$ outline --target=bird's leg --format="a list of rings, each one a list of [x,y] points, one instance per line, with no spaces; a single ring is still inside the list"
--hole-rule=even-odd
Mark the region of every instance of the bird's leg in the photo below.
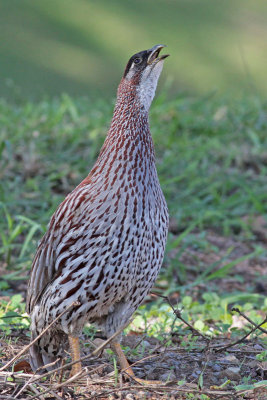
[[[116,353],[119,362],[121,367],[122,372],[124,371],[126,374],[136,381],[142,384],[146,385],[150,384],[159,385],[165,384],[164,383],[160,381],[156,381],[144,380],[137,377],[135,375],[127,359],[122,350],[120,343],[116,342],[112,342],[111,345],[112,350]]]
[[[70,346],[70,349],[72,362],[80,359],[80,350],[79,339],[78,337],[74,337],[69,335],[68,337]],[[82,370],[82,365],[80,361],[75,364],[73,364],[70,375],[73,376],[75,375]]]
[[[134,376],[134,373],[127,359],[122,350],[120,343],[116,342],[113,342],[111,345],[112,350],[115,352],[118,358],[119,363],[122,370],[127,370],[125,371],[128,375],[133,376]]]

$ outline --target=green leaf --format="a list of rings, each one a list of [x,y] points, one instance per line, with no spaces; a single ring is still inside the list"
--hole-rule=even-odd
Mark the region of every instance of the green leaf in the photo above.
[[[198,380],[198,385],[199,389],[202,389],[203,387],[203,374],[201,373]]]
[[[200,331],[204,331],[203,330],[205,326],[206,325],[202,322],[204,321],[198,320],[196,322],[195,320],[194,327],[194,328]]]
[[[18,317],[22,316],[16,312],[12,311],[9,311],[5,313],[1,318],[5,318],[5,319],[17,317]]]
[[[184,296],[182,300],[182,304],[187,308],[189,308],[192,303],[192,297],[190,296]]]
[[[13,309],[16,309],[22,301],[23,300],[22,295],[18,294],[11,297],[11,303],[10,307]]]

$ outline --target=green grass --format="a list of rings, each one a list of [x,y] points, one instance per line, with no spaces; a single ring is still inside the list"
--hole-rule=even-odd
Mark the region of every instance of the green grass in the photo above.
[[[228,233],[233,229],[240,230],[242,223],[240,219],[243,215],[263,214],[266,209],[266,202],[267,198],[265,180],[267,168],[266,157],[267,142],[266,131],[266,106],[256,99],[237,102],[218,101],[215,96],[205,98],[193,99],[181,98],[167,104],[158,100],[158,106],[153,110],[152,117],[157,128],[153,129],[156,145],[159,149],[157,153],[160,160],[158,165],[161,182],[169,204],[171,214],[177,218],[184,227],[185,220],[187,227],[189,221],[198,221],[200,225],[207,223],[215,227],[218,226]]]

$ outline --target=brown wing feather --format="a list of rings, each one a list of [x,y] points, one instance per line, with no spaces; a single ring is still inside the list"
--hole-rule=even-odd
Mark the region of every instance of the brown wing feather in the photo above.
[[[59,241],[62,240],[65,234],[64,229],[68,222],[68,230],[72,229],[75,225],[79,224],[84,211],[83,206],[84,203],[90,204],[90,194],[84,180],[81,184],[72,191],[57,208],[50,221],[48,229],[41,241],[39,245],[32,264],[27,294],[26,308],[28,313],[31,313],[36,303],[43,293],[47,286],[55,280],[59,275],[64,267],[64,263],[58,266],[60,267],[56,270],[55,266],[57,258],[56,253],[56,248]],[[72,245],[75,241],[75,239],[70,239],[67,243],[68,247]],[[73,205],[73,200],[77,201]],[[87,184],[89,182],[87,178]]]
[[[55,263],[55,255],[54,251],[51,247],[51,241],[49,241],[49,232],[47,232],[41,241],[39,245],[35,256],[32,265],[30,279],[28,285],[27,298],[26,307],[28,314],[33,310],[34,306],[43,292],[47,286],[52,280],[55,273],[54,267]]]

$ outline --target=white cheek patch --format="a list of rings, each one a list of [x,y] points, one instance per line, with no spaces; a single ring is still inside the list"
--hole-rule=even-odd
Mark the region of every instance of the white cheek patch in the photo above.
[[[140,103],[144,106],[147,111],[149,110],[152,101],[154,97],[157,85],[157,83],[163,67],[163,61],[159,61],[154,67],[151,71],[150,66],[149,66],[143,71],[140,83],[137,91]]]
[[[124,78],[129,81],[130,80],[131,80],[134,75],[135,71],[134,70],[134,66],[135,68],[134,64],[132,64],[128,72],[127,73],[126,77]]]

